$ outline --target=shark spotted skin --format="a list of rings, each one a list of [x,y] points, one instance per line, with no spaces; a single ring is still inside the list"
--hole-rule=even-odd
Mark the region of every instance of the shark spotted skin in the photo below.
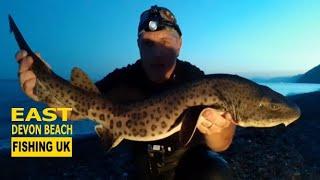
[[[236,75],[222,74],[218,74],[206,75],[204,78],[178,86],[162,93],[144,100],[128,104],[116,104],[100,94],[96,86],[90,80],[86,74],[78,68],[73,68],[70,82],[60,77],[51,70],[46,63],[34,54],[22,36],[11,16],[9,16],[9,20],[10,28],[13,33],[20,48],[26,50],[30,56],[34,59],[32,70],[35,74],[37,78],[34,90],[34,94],[38,97],[40,101],[66,107],[71,107],[74,113],[83,118],[91,119],[97,123],[96,130],[97,134],[106,142],[108,149],[116,146],[124,139],[136,141],[152,141],[165,138],[180,130],[180,137],[185,145],[189,142],[196,128],[197,120],[190,120],[184,117],[189,108],[196,107],[211,107],[223,112],[228,112],[232,115],[235,124],[244,127],[272,127],[281,124],[287,125],[298,119],[300,115],[300,109],[292,102],[288,101],[285,97],[265,86],[260,85],[249,80]]]

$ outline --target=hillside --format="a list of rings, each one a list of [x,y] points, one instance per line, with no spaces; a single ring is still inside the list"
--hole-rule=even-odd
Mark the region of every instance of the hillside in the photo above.
[[[315,67],[308,71],[299,78],[297,82],[300,83],[320,83],[320,63],[319,65]]]

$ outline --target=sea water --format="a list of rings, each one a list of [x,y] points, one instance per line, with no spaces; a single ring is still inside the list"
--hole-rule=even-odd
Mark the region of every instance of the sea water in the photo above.
[[[259,83],[258,81],[258,83],[269,87],[275,91],[279,92],[280,93],[285,96],[290,95],[305,93],[317,91],[320,91],[320,84],[302,83],[279,83],[281,82],[275,83]]]

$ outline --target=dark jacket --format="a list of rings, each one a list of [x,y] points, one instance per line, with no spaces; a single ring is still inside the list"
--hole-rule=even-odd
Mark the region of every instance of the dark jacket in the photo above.
[[[143,69],[141,65],[141,61],[139,60],[133,64],[123,68],[115,70],[99,81],[96,84],[101,93],[106,96],[114,102],[125,103],[144,99],[161,92],[171,87],[190,81],[203,77],[205,73],[195,66],[185,61],[178,60],[174,71],[170,79],[163,83],[155,83],[149,80]],[[136,167],[147,174],[149,173],[146,170],[150,164],[147,153],[148,144],[153,144],[170,146],[174,148],[173,156],[176,151],[177,157],[174,156],[176,160],[172,162],[169,168],[167,166],[167,169],[173,168],[177,162],[181,153],[181,152],[177,146],[178,135],[176,134],[162,140],[151,142],[133,142],[133,151],[135,157],[135,161]],[[169,155],[173,158],[172,154]]]

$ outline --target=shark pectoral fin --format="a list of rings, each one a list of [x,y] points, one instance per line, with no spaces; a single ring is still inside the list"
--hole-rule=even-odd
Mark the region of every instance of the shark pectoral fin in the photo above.
[[[193,137],[196,131],[196,126],[198,119],[198,117],[201,111],[204,107],[200,106],[196,106],[188,109],[184,111],[180,118],[182,118],[182,124],[181,129],[179,133],[179,138],[180,142],[183,146],[187,146],[189,144]]]
[[[124,138],[122,136],[118,136],[116,139],[115,138],[111,147],[112,148],[116,147],[117,146],[121,143]]]
[[[102,144],[106,149],[108,151],[109,151],[113,148],[117,146],[123,139],[123,137],[121,136],[114,136],[114,134],[110,131],[107,128],[103,127],[104,126],[100,124],[95,126],[95,130],[100,139]]]
[[[90,79],[87,75],[87,74],[83,72],[80,68],[75,67],[75,68],[72,69],[71,76],[71,84],[89,92],[93,92],[99,94],[100,94],[99,90],[98,89],[95,85]]]

